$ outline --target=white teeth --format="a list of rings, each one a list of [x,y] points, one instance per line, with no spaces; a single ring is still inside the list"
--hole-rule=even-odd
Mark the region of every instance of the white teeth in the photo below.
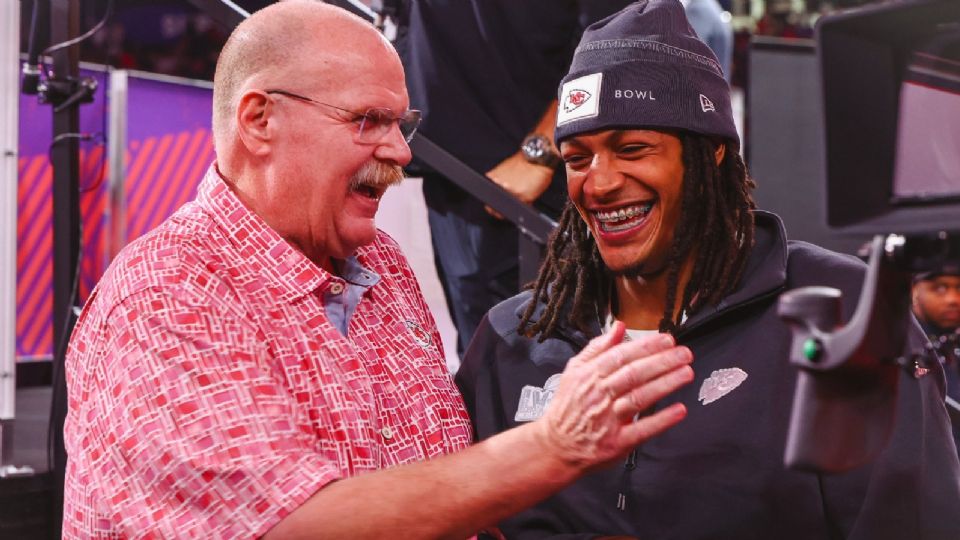
[[[595,212],[593,213],[600,222],[615,222],[633,218],[640,215],[644,215],[649,212],[652,207],[653,203],[649,203],[622,208],[618,210]]]
[[[604,231],[611,232],[616,232],[629,229],[635,227],[638,222],[627,222],[614,225],[608,223],[604,223],[600,226]]]

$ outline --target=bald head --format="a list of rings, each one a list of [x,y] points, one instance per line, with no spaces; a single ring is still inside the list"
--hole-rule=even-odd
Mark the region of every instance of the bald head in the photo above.
[[[253,14],[233,31],[220,53],[214,79],[213,104],[213,131],[218,154],[224,145],[226,136],[234,129],[234,117],[239,98],[246,90],[267,83],[284,85],[297,78],[305,64],[309,64],[313,80],[313,88],[334,89],[350,83],[342,74],[344,66],[369,63],[371,56],[388,55],[396,57],[393,47],[367,22],[342,9],[314,0],[289,0],[271,5]]]

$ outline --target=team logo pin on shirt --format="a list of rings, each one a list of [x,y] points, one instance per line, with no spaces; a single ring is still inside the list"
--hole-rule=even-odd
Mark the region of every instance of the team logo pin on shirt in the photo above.
[[[717,400],[726,395],[738,387],[747,379],[748,375],[746,372],[738,368],[728,368],[713,371],[710,376],[703,383],[698,394],[698,398],[705,406]]]
[[[410,331],[416,343],[425,349],[430,346],[432,341],[430,334],[414,321],[410,320],[406,320],[404,323],[405,327]]]

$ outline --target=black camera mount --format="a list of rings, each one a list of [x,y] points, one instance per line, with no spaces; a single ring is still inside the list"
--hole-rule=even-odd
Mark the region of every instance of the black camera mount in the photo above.
[[[960,260],[960,234],[942,231],[928,234],[876,236],[872,242],[869,264],[858,305],[850,321],[844,325],[840,319],[841,291],[827,287],[807,287],[786,292],[779,300],[778,312],[794,332],[789,361],[799,368],[785,455],[785,465],[794,468],[826,472],[844,472],[872,460],[884,448],[892,426],[898,378],[902,369],[914,377],[922,377],[944,352],[929,342],[913,352],[906,350],[908,330],[913,323],[910,308],[910,289],[914,273],[952,261]]]

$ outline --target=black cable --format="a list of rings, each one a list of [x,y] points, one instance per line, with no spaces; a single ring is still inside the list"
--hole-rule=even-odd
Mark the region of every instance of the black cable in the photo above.
[[[108,125],[107,95],[105,90],[101,103],[101,129],[98,144],[106,147],[108,135]],[[81,187],[78,191],[82,194],[93,191],[99,188],[105,179],[108,159],[108,150],[105,148],[101,155],[101,160],[100,173],[98,179],[91,185],[87,187]],[[104,80],[110,80],[105,75]]]
[[[51,153],[54,147],[65,140],[74,138],[83,141],[94,141],[100,145],[105,144],[105,137],[103,132],[96,132],[90,133],[82,132],[76,132],[72,133],[63,133],[54,137],[48,148],[48,159],[53,164],[53,159]],[[105,175],[104,172],[105,167],[101,167],[101,173],[95,183],[90,186],[79,188],[79,193],[85,193],[96,189],[102,182]]]
[[[64,357],[70,337],[68,331],[76,304],[82,265],[84,244],[83,237],[83,221],[82,216],[79,222],[79,245],[74,275],[72,281],[68,304],[71,308],[65,315],[62,324],[61,338],[54,351],[54,359],[52,363],[52,379],[54,386],[61,375],[60,371],[63,367],[55,359]],[[99,137],[103,141],[102,133],[63,133],[53,138],[48,148],[48,159],[53,163],[51,152],[56,145],[68,139],[78,139],[82,141],[95,140]],[[54,470],[54,457],[56,453],[56,423],[52,421],[48,423],[47,444],[47,463],[49,472]],[[51,401],[50,418],[53,419],[56,413],[61,407],[59,400],[64,398],[55,391]],[[101,169],[100,178],[95,185],[85,189],[88,191],[97,188],[105,175]]]
[[[36,42],[36,36],[38,24],[39,0],[33,0],[32,5],[32,10],[27,52],[28,60],[31,64],[36,64],[38,58]]]
[[[27,51],[27,61],[23,66],[23,76],[21,84],[21,91],[26,94],[31,95],[37,94],[41,69],[38,60],[38,56],[36,42],[36,35],[38,26],[39,8],[39,0],[33,0],[32,11]]]
[[[78,190],[80,194],[88,193],[96,190],[103,184],[106,174],[107,151],[102,152],[100,160],[101,164],[98,176],[94,182],[87,186],[79,186]],[[106,142],[106,138],[102,132],[98,132],[90,134],[90,137],[83,140],[89,140],[94,141],[97,146],[105,146]]]
[[[106,144],[107,116],[107,101],[104,97],[102,101],[101,117],[102,131],[90,133],[86,132],[64,133],[56,136],[51,142],[48,148],[48,160],[53,164],[53,159],[50,153],[55,145],[67,139],[74,138],[84,141],[93,141],[98,145],[103,146]],[[87,187],[81,186],[78,188],[80,194],[91,192],[99,188],[105,178],[106,174],[107,153],[105,150],[101,157],[101,162],[100,173],[96,181]]]
[[[114,0],[108,0],[107,6],[104,14],[100,21],[89,30],[83,34],[74,38],[50,46],[45,49],[41,55],[45,57],[58,50],[75,45],[89,38],[102,28],[106,23],[113,12]],[[45,65],[41,63],[48,78],[51,78],[53,74],[45,69]]]
[[[74,276],[72,281],[70,298],[68,303],[70,310],[64,315],[61,338],[55,350],[55,355],[52,364],[52,380],[55,387],[59,379],[62,366],[55,359],[64,357],[69,340],[68,330],[72,319],[79,285],[83,255],[83,226],[81,218],[79,226],[79,235],[80,243],[78,251]],[[57,452],[56,443],[57,430],[55,422],[51,421],[48,425],[47,442],[47,459],[48,471],[53,471],[55,467],[54,458]],[[60,408],[58,392],[54,392],[51,401],[50,418],[53,419]]]

